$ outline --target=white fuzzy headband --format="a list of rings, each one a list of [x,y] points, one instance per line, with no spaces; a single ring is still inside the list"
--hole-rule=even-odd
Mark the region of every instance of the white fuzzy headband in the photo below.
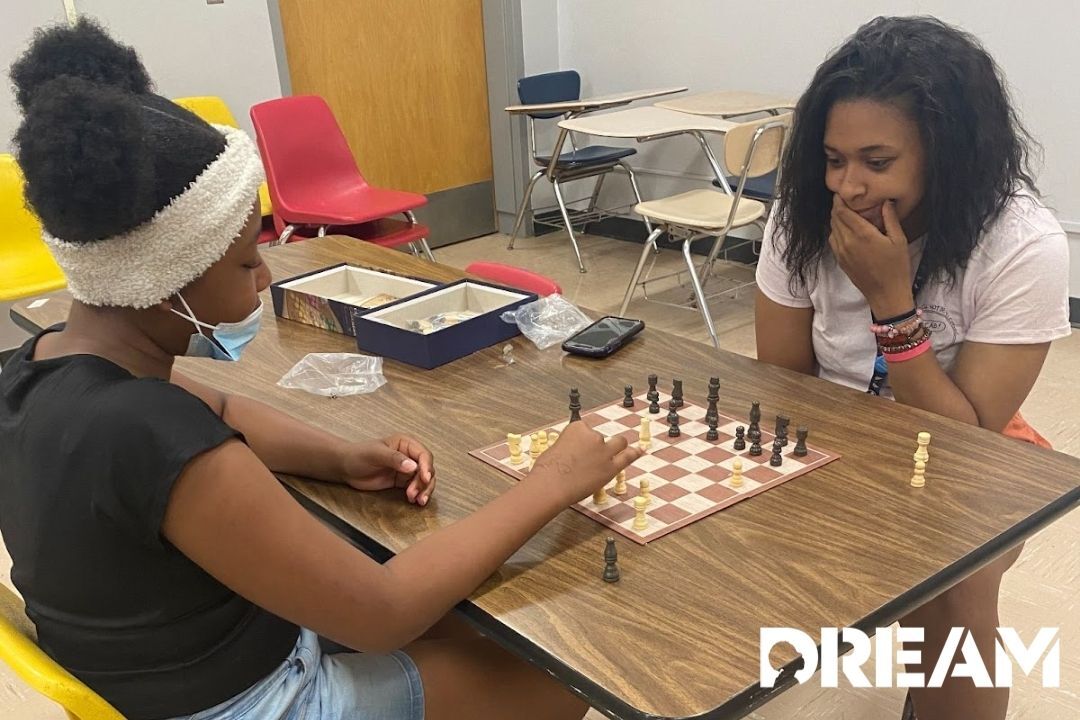
[[[246,224],[264,174],[260,156],[253,142],[243,131],[226,126],[214,125],[226,138],[226,148],[186,189],[145,223],[123,234],[88,243],[70,243],[43,232],[43,238],[67,278],[69,291],[79,301],[89,305],[148,308],[172,296],[201,275],[224,254]]]

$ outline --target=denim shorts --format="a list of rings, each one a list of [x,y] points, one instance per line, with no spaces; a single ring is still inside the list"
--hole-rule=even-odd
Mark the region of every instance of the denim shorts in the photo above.
[[[402,651],[381,655],[347,651],[337,652],[324,651],[316,634],[304,628],[291,654],[279,667],[246,691],[210,709],[188,716],[183,720],[424,720],[424,693],[418,669],[410,657]]]

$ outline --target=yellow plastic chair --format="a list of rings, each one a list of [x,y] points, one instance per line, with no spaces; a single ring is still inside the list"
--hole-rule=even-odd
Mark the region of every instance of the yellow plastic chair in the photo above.
[[[66,286],[66,278],[42,240],[40,223],[25,205],[24,194],[25,181],[15,158],[9,154],[0,154],[0,301],[8,301],[61,289]]]
[[[14,670],[16,674],[32,688],[61,706],[71,720],[124,720],[123,716],[113,707],[54,661],[35,644],[36,634],[32,625],[26,617],[22,600],[4,585],[0,583],[0,659]]]
[[[174,99],[175,103],[197,115],[208,123],[233,127],[239,127],[228,107],[220,97],[214,96],[194,96]],[[263,182],[259,189],[259,195],[262,217],[268,217],[272,215],[273,209],[268,190],[267,184]]]

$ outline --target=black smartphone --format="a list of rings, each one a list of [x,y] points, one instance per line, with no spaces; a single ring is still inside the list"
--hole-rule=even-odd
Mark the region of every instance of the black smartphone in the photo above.
[[[569,353],[593,357],[605,357],[613,353],[644,328],[644,321],[610,316],[606,316],[567,339],[562,345],[562,349]]]

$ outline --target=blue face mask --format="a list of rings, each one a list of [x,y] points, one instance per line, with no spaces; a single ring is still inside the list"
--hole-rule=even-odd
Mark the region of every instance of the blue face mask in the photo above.
[[[261,299],[258,306],[251,314],[241,321],[211,325],[198,320],[183,297],[178,295],[188,314],[182,313],[174,309],[172,311],[195,325],[197,332],[191,335],[185,356],[202,357],[228,361],[238,361],[245,347],[254,339],[260,327],[263,307]],[[202,329],[206,328],[211,332],[209,337]]]

